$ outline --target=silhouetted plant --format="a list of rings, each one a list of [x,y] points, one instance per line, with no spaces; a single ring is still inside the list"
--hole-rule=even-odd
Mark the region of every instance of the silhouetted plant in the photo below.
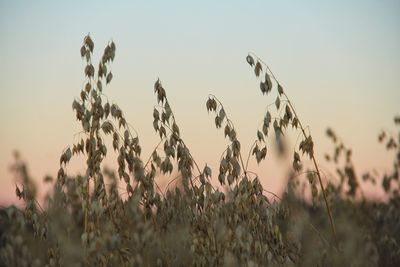
[[[96,71],[92,62],[94,45],[89,34],[84,40],[80,53],[85,62],[85,85],[72,107],[83,130],[75,135],[73,145],[64,149],[60,158],[60,166],[54,188],[47,196],[42,208],[36,200],[36,188],[24,162],[17,155],[12,169],[17,178],[16,195],[26,204],[22,210],[12,207],[0,209],[0,266],[271,266],[346,266],[384,266],[400,264],[399,211],[398,174],[400,162],[399,141],[387,134],[380,134],[380,140],[386,140],[387,149],[397,151],[393,174],[383,178],[383,186],[390,194],[388,203],[370,203],[367,199],[357,202],[355,196],[360,187],[351,162],[351,153],[330,129],[327,133],[337,146],[333,159],[338,158],[344,151],[347,158],[344,169],[339,166],[339,175],[343,178],[339,184],[328,183],[326,190],[321,181],[321,174],[314,155],[314,145],[311,135],[307,134],[282,86],[263,62],[253,55],[247,56],[247,62],[252,66],[257,77],[262,76],[260,87],[263,94],[269,94],[276,88],[277,96],[273,104],[278,115],[273,117],[268,107],[246,160],[242,157],[241,146],[234,126],[220,100],[210,94],[206,103],[207,110],[215,113],[215,127],[224,129],[224,135],[230,141],[223,152],[219,164],[218,181],[224,189],[212,186],[213,172],[208,165],[200,168],[183,139],[165,90],[159,79],[153,85],[158,102],[153,111],[153,126],[160,139],[147,161],[142,161],[138,135],[128,122],[118,105],[109,101],[103,91],[112,80],[111,63],[114,59],[116,48],[112,41],[106,46]],[[330,227],[320,206],[311,204],[295,195],[292,187],[294,179],[290,179],[287,192],[271,201],[264,194],[267,190],[263,188],[257,174],[247,168],[252,154],[259,165],[267,156],[267,138],[272,128],[278,145],[288,126],[299,130],[304,137],[293,156],[293,167],[298,177],[302,167],[300,153],[306,154],[313,162],[316,171],[307,171],[313,199],[324,202],[328,211]],[[77,155],[86,156],[86,171],[83,175],[69,176],[65,166]],[[155,180],[157,174],[170,175],[175,168],[179,173],[170,183],[180,179],[182,186],[168,187],[163,192]],[[108,150],[105,140],[109,134],[112,141],[112,148],[117,154],[117,170],[102,167]],[[333,231],[338,243],[334,247],[325,237],[329,230]],[[322,194],[318,194],[314,176],[318,177]],[[351,201],[342,195],[344,188]],[[337,234],[333,220],[333,215],[337,221]],[[46,177],[44,181],[51,182],[52,177]],[[121,188],[121,180],[126,187]]]

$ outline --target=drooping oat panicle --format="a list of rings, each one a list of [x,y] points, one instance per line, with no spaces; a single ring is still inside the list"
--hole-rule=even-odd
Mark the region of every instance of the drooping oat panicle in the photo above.
[[[333,218],[329,204],[327,200],[326,194],[317,162],[314,155],[314,144],[311,135],[306,133],[304,128],[297,115],[292,103],[284,91],[282,86],[276,78],[268,66],[262,60],[255,56],[257,60],[254,60],[253,55],[249,54],[246,58],[246,60],[254,70],[257,77],[259,77],[262,71],[264,70],[265,80],[260,82],[265,84],[259,87],[263,94],[267,94],[272,90],[271,76],[276,84],[276,88],[277,94],[275,102],[275,106],[279,115],[282,107],[281,103],[284,102],[284,113],[283,117],[274,119],[273,125],[277,139],[278,141],[281,134],[284,134],[284,131],[289,124],[291,124],[293,128],[299,127],[303,136],[303,140],[300,142],[299,149],[302,153],[308,155],[313,162],[318,178],[331,226],[332,231],[337,245],[337,238],[335,226]],[[293,167],[295,171],[301,170],[301,162],[298,153],[294,150],[293,163]],[[265,142],[266,139],[262,138],[265,131],[257,131],[258,142]],[[256,145],[254,152],[255,152],[256,157],[258,163],[260,156],[257,156],[258,148]],[[316,197],[317,191],[312,190],[313,197]],[[264,126],[266,133],[269,125]],[[266,116],[270,117],[267,110]],[[251,62],[256,62],[255,64],[251,64]]]

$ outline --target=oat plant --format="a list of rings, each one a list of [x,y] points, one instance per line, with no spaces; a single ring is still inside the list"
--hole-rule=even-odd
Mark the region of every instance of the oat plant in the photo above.
[[[252,154],[255,155],[258,164],[265,156],[267,147],[266,140],[272,124],[276,139],[279,142],[286,129],[290,126],[295,129],[300,129],[303,139],[300,143],[297,151],[295,150],[293,154],[293,169],[297,171],[301,170],[301,159],[298,152],[301,152],[307,155],[313,163],[325,204],[331,227],[334,238],[337,246],[338,243],[334,221],[330,206],[327,199],[326,193],[317,161],[314,154],[314,144],[311,134],[307,134],[305,128],[300,120],[298,115],[291,101],[285,92],[282,85],[277,79],[269,67],[259,58],[254,53],[249,53],[246,59],[247,63],[254,69],[255,76],[260,79],[260,89],[263,95],[268,95],[276,87],[277,95],[274,104],[278,114],[284,114],[274,119],[268,109],[271,105],[267,106],[267,111],[265,115],[261,129],[257,130],[257,139],[253,146]],[[314,184],[312,183],[313,188],[312,192],[315,196],[317,192]]]

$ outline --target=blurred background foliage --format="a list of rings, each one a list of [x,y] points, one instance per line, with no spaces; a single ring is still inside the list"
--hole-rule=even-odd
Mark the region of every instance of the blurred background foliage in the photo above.
[[[281,196],[267,197],[271,193],[263,188],[257,175],[247,170],[240,153],[240,142],[221,102],[212,95],[207,102],[207,109],[216,113],[216,128],[224,128],[224,134],[230,144],[221,158],[218,180],[222,186],[215,189],[211,182],[212,170],[206,165],[201,171],[182,138],[164,88],[158,79],[154,86],[158,104],[154,110],[154,128],[160,136],[160,142],[147,162],[141,161],[139,139],[116,104],[110,104],[102,89],[113,80],[110,65],[115,55],[115,43],[109,42],[96,72],[91,60],[93,41],[86,36],[80,54],[87,64],[85,68],[86,84],[72,106],[81,125],[83,138],[62,153],[57,178],[45,177],[44,182],[54,184],[42,205],[37,200],[37,188],[28,171],[26,164],[16,152],[12,169],[16,178],[16,196],[24,201],[24,208],[4,207],[0,209],[0,266],[400,266],[400,197],[399,193],[400,137],[382,131],[378,139],[393,156],[393,170],[382,177],[370,172],[357,177],[351,158],[352,150],[341,141],[331,128],[326,131],[333,144],[333,153],[326,153],[326,160],[336,168],[336,174],[318,187],[319,169],[302,172],[301,157],[295,150],[293,164],[286,192]],[[274,77],[278,94],[275,104],[276,109],[285,111],[282,118],[273,119],[266,113],[265,127],[258,131],[253,153],[258,163],[265,159],[267,148],[264,138],[272,127],[278,137],[288,125],[299,126],[305,135],[299,149],[313,160],[313,143],[310,135],[306,135],[289,100]],[[71,158],[79,154],[87,156],[87,171],[85,175],[69,176],[65,168]],[[113,140],[112,147],[118,154],[118,170],[103,169],[102,162],[108,151],[103,140],[108,134]],[[368,183],[384,189],[388,197],[387,201],[378,202],[365,198],[360,183]],[[265,80],[261,81],[260,88],[263,94],[272,90],[271,73],[257,61],[246,58],[258,77],[264,70]],[[180,172],[175,184],[162,192],[154,180],[156,175],[171,173],[175,167]],[[329,216],[334,218],[336,231],[332,232]],[[126,190],[121,194],[120,186],[126,183]],[[396,125],[400,125],[400,117],[394,119]],[[331,214],[327,215],[326,207],[331,209]]]

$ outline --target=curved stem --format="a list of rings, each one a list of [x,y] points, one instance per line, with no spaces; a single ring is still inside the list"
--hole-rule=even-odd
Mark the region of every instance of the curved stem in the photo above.
[[[257,140],[255,140],[252,145],[249,151],[248,156],[246,162],[246,170],[247,170],[250,157],[251,157],[251,152],[253,148],[257,143]]]
[[[157,150],[161,144],[166,138],[165,136],[164,138],[162,138],[155,148],[154,148],[147,161],[146,162],[145,166],[144,164],[144,169],[146,169],[148,164],[151,162],[152,156],[155,151],[157,151]]]
[[[227,122],[231,129],[232,127],[233,131],[235,128],[233,123],[229,118],[225,111],[225,109],[222,103],[215,95],[211,94],[208,95],[212,97],[213,97],[215,101],[217,101],[219,105],[224,111]],[[247,175],[247,168],[245,167],[241,153],[240,149],[239,151],[239,157],[242,167],[243,170],[245,175]]]
[[[180,137],[180,136],[175,133],[168,125],[164,123],[159,119],[158,119],[163,125],[165,127],[169,129],[172,135],[174,135],[178,140],[180,142],[187,148],[186,144],[185,143]],[[188,149],[189,153],[189,155],[195,165],[196,168],[199,173],[200,176],[202,173],[197,163]],[[189,180],[191,184],[193,191],[195,187],[191,178],[189,178]],[[216,190],[213,188],[212,186],[213,190]],[[173,114],[172,115],[173,117]]]
[[[328,203],[325,191],[324,185],[323,185],[318,165],[315,158],[314,153],[312,153],[311,157],[317,174],[321,190],[322,191],[325,204],[330,222],[332,231],[335,239],[336,245],[337,246],[338,246],[338,242],[335,225],[330,207]],[[291,102],[285,92],[282,92],[283,95],[286,99],[288,104],[292,110],[294,114],[295,117],[297,117],[300,128],[303,134],[304,138],[307,138],[304,128]],[[280,84],[271,70],[268,65],[255,55],[255,54],[251,52],[248,54],[253,54],[257,59],[259,62],[263,63],[266,68],[266,71],[268,71],[277,84]]]
[[[336,230],[332,214],[327,198],[324,186],[322,182],[322,180],[318,165],[315,157],[313,152],[311,156],[314,165],[319,182],[321,190],[322,191],[325,204],[330,222],[332,230],[335,240],[337,247],[338,245],[338,241],[337,237]],[[300,128],[303,134],[304,138],[307,138],[307,136],[304,128],[291,102],[285,92],[283,94],[287,100],[289,105],[293,112],[295,117],[297,117]],[[270,71],[276,82],[278,82],[273,75],[271,71]]]

